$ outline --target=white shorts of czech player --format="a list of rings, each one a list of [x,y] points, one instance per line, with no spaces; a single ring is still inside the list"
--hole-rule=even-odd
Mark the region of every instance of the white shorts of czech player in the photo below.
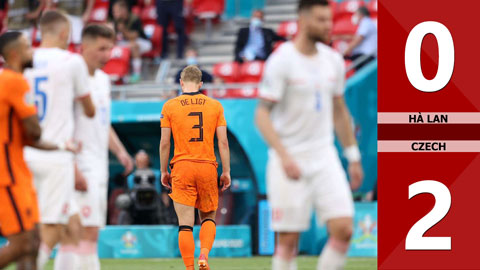
[[[88,188],[86,192],[75,191],[75,199],[80,210],[80,214],[82,225],[88,227],[104,227],[106,224],[107,206],[108,178],[108,174],[100,170],[86,169],[79,169],[82,171],[83,175],[87,181]]]
[[[49,161],[37,161],[33,162],[29,162],[28,165],[34,177],[34,181],[37,192],[40,214],[40,222],[43,224],[67,224],[70,217],[78,213],[78,207],[73,199],[74,189],[74,167],[73,162],[60,162],[56,163]]]
[[[312,210],[315,209],[318,221],[318,223],[324,223],[331,219],[345,217],[353,217],[354,211],[352,194],[344,171],[335,148],[333,146],[327,147],[323,150],[316,153],[317,159],[304,157],[295,154],[293,157],[302,171],[302,177],[298,180],[292,180],[287,177],[280,160],[277,154],[270,150],[267,168],[267,182],[268,198],[272,211],[272,229],[277,232],[301,232],[309,229],[312,215]]]

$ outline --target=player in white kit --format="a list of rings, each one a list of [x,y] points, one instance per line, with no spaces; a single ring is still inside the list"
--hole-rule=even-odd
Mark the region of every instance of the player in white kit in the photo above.
[[[100,270],[100,264],[97,251],[98,229],[106,225],[108,181],[108,149],[113,153],[125,168],[125,175],[129,174],[133,168],[133,161],[118,138],[110,123],[110,80],[107,74],[100,69],[109,61],[111,52],[115,41],[114,31],[106,26],[93,24],[84,28],[82,35],[82,55],[87,65],[89,72],[89,81],[91,92],[91,96],[97,112],[93,119],[86,117],[82,112],[81,106],[76,106],[75,117],[75,140],[82,143],[82,151],[76,155],[76,176],[78,184],[75,198],[80,209],[81,220],[84,227],[79,247],[80,260],[77,269]]]
[[[360,160],[360,155],[352,129],[351,117],[343,99],[345,75],[344,61],[339,53],[319,42],[327,42],[332,25],[332,14],[327,0],[300,0],[298,12],[299,31],[294,41],[285,43],[273,53],[267,61],[260,90],[261,99],[256,116],[257,125],[270,147],[267,169],[267,183],[268,199],[272,209],[272,228],[278,234],[275,254],[273,258],[272,270],[297,270],[296,258],[298,246],[299,234],[309,228],[312,210],[315,209],[320,222],[326,222],[330,237],[320,257],[317,270],[339,270],[344,268],[348,248],[353,229],[353,218],[354,211],[352,195],[334,144],[334,130],[342,144],[345,155],[349,162],[349,171],[351,178],[351,188],[355,189],[360,186],[363,176]]]
[[[37,107],[37,111],[42,129],[42,139],[58,144],[61,144],[73,139],[74,131],[74,105],[75,99],[81,103],[85,115],[92,118],[95,114],[95,108],[90,97],[87,66],[81,56],[73,54],[67,51],[70,25],[66,16],[56,11],[47,11],[40,20],[40,27],[42,34],[42,42],[40,48],[34,51],[33,62],[33,69],[29,70],[25,74],[31,85]],[[72,251],[79,241],[81,225],[78,210],[74,203],[74,154],[64,151],[57,151],[49,152],[28,148],[25,152],[25,158],[34,176],[34,181],[37,188],[40,212],[40,229],[41,245],[37,262],[37,268],[42,270],[49,257],[51,250],[60,241],[61,246],[55,260],[56,269],[74,269],[69,267],[69,263],[74,261]],[[66,235],[71,235],[74,241],[67,241]]]

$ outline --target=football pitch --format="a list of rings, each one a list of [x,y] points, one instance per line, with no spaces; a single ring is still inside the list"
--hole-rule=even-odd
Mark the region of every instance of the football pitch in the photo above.
[[[103,259],[101,263],[102,270],[172,270],[184,270],[183,262],[179,259]],[[212,258],[210,261],[210,269],[215,270],[271,270],[271,257],[253,257],[251,258]],[[349,258],[345,270],[372,270],[377,269],[377,258]],[[298,270],[315,270],[318,257],[308,256],[303,256],[298,258]],[[51,259],[46,270],[53,270],[53,262]],[[14,270],[14,267],[10,267],[6,270]]]

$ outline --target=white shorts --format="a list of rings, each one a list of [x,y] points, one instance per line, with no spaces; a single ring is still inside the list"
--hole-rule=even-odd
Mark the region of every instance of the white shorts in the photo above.
[[[56,163],[49,161],[29,161],[28,165],[34,177],[34,181],[37,192],[40,214],[40,222],[43,224],[67,224],[70,217],[78,213],[78,207],[73,199],[74,189],[74,167],[73,162],[62,162]]]
[[[80,214],[82,225],[88,227],[103,227],[106,225],[107,209],[108,178],[108,173],[101,169],[89,169],[79,168],[87,181],[88,188],[86,192],[75,191],[75,199],[80,210]]]
[[[309,229],[313,208],[315,208],[319,223],[324,223],[331,219],[343,217],[353,217],[354,209],[352,194],[344,171],[335,148],[331,146],[317,154],[321,158],[315,159],[298,156],[293,155],[302,172],[302,177],[298,180],[291,180],[286,175],[278,155],[271,150],[269,154],[269,159],[267,167],[267,190],[268,198],[272,211],[272,230],[279,232],[301,232]]]
[[[136,42],[139,47],[140,54],[143,54],[149,52],[152,48],[152,44],[150,40],[145,39],[141,38],[137,38],[135,42]],[[123,40],[121,41],[119,41],[117,45],[121,47],[128,47],[130,43],[129,41]]]

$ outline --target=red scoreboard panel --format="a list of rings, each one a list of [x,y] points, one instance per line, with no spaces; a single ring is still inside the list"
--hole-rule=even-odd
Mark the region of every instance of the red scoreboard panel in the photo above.
[[[480,14],[480,1],[412,0],[379,0],[378,105],[378,143],[379,245],[378,264],[380,269],[480,269],[480,210],[480,148],[480,34],[478,30]]]

